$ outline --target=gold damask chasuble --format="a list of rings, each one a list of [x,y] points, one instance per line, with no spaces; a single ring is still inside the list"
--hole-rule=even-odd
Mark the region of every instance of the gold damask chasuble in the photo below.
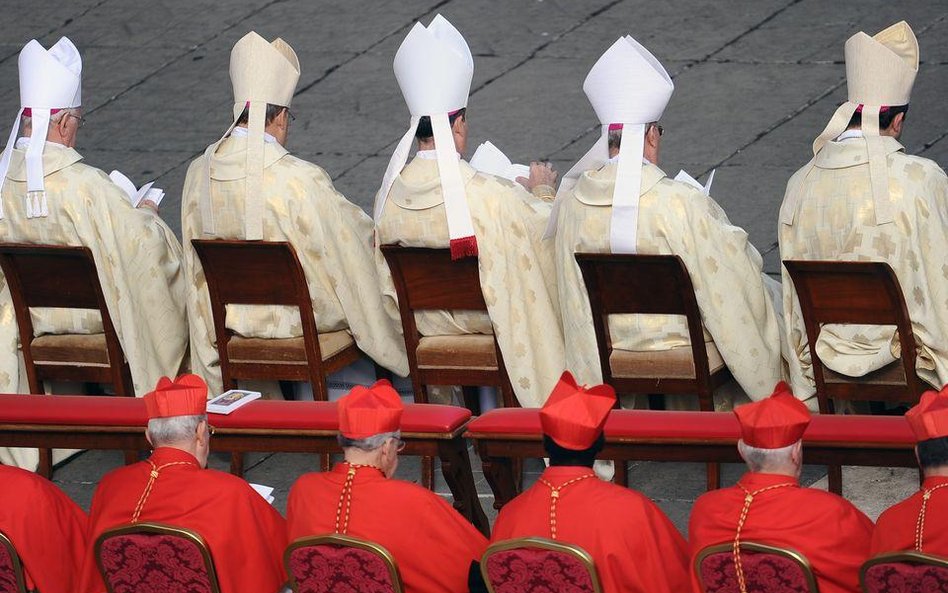
[[[712,342],[744,391],[753,399],[767,397],[782,376],[781,321],[773,303],[780,286],[762,273],[762,259],[742,229],[731,224],[717,202],[688,185],[668,179],[659,167],[643,164],[636,253],[680,256],[689,271],[704,324],[706,341]],[[616,164],[608,164],[598,170],[583,172],[574,189],[564,197],[556,234],[556,260],[559,295],[567,350],[567,366],[581,383],[601,383],[602,379],[591,310],[582,275],[573,255],[578,252],[608,253]],[[634,351],[661,351],[690,345],[685,318],[666,315],[615,315],[609,320],[613,348]]]
[[[360,349],[377,362],[400,375],[407,375],[408,369],[397,306],[383,302],[379,286],[392,280],[380,278],[373,248],[373,222],[361,209],[336,191],[328,174],[322,168],[293,156],[277,143],[267,143],[264,152],[264,176],[263,241],[289,241],[297,252],[307,281],[319,332],[349,330]],[[223,141],[211,161],[210,197],[205,195],[207,169],[206,156],[198,157],[189,167],[182,199],[182,224],[189,286],[188,313],[191,325],[191,370],[205,378],[212,394],[221,392],[221,377],[208,291],[201,264],[189,241],[193,238],[245,239],[245,206],[246,138],[231,136]],[[230,306],[227,310],[226,325],[241,336],[271,338],[301,337],[300,313],[293,307]],[[215,214],[215,234],[202,234],[201,199],[209,199]]]
[[[904,154],[902,145],[893,137],[881,137],[887,158],[889,198],[893,221],[877,226],[871,190],[868,150],[863,137],[827,143],[811,162],[790,178],[781,211],[779,234],[781,258],[848,261],[885,261],[893,268],[901,286],[918,346],[916,366],[919,377],[936,387],[948,382],[948,219],[948,178],[939,166],[931,160]],[[828,325],[822,329],[816,348],[824,365],[839,373],[857,378],[891,363],[901,356],[895,326]],[[805,329],[790,276],[784,272],[784,310],[792,352],[791,377],[794,392],[812,394],[815,388]]]
[[[519,185],[505,179],[477,172],[462,160],[460,169],[477,240],[480,281],[489,314],[439,311],[416,314],[416,321],[421,335],[455,335],[469,333],[495,333],[517,398],[523,407],[540,407],[565,369],[565,356],[556,295],[552,242],[541,240],[550,211],[549,203],[533,196]],[[377,225],[380,244],[397,244],[414,247],[445,248],[449,242],[437,161],[416,158],[405,166],[393,185]],[[395,291],[385,266],[385,294],[392,303],[396,302]]]
[[[26,181],[23,150],[14,150],[10,170],[1,190],[6,218],[0,221],[0,233],[5,241],[62,245],[84,245],[92,251],[104,296],[116,331],[130,367],[136,395],[145,395],[162,376],[176,376],[181,366],[188,343],[184,274],[181,265],[181,246],[172,232],[161,219],[150,210],[133,208],[124,192],[101,171],[81,163],[81,155],[72,149],[47,141],[44,153],[45,184],[49,216],[27,220],[25,209]],[[0,393],[29,392],[18,342],[17,328],[12,302],[4,279],[0,297]],[[33,310],[35,333],[98,333],[103,330],[99,313],[60,310]],[[0,462],[35,468],[37,460],[35,450],[19,449],[0,450]]]

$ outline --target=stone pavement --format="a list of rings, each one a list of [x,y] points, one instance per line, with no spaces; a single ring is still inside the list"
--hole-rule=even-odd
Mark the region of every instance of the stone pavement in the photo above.
[[[651,49],[673,74],[677,89],[663,119],[662,167],[671,175],[681,168],[701,177],[718,167],[713,194],[763,254],[768,273],[779,273],[775,220],[787,178],[809,158],[809,145],[845,96],[843,42],[858,29],[872,33],[904,17],[912,24],[921,42],[922,62],[903,141],[908,150],[948,165],[948,123],[942,101],[948,86],[948,2],[937,0],[667,0],[648,3],[629,0],[395,0],[231,0],[225,3],[206,0],[5,0],[0,36],[0,131],[4,136],[18,108],[16,54],[31,36],[48,45],[64,34],[73,39],[84,56],[84,108],[88,120],[77,145],[89,164],[108,170],[118,168],[140,183],[156,178],[167,193],[161,215],[178,230],[180,193],[188,162],[219,137],[229,123],[232,97],[227,68],[231,45],[249,30],[286,39],[298,51],[303,69],[294,104],[289,149],[325,167],[345,195],[368,210],[395,142],[408,126],[408,116],[390,67],[396,47],[414,21],[443,13],[466,35],[475,57],[475,75],[469,107],[472,148],[489,138],[516,160],[551,159],[562,174],[594,142],[598,124],[582,92],[582,79],[599,54],[620,35],[629,33]],[[700,492],[701,467],[643,464],[634,471],[638,486],[661,501],[681,528],[691,500]],[[77,499],[87,501],[97,475],[119,457],[91,452],[59,473]],[[290,454],[264,458],[248,477],[284,486],[311,461]],[[874,485],[894,501],[891,472],[861,472],[860,489]]]

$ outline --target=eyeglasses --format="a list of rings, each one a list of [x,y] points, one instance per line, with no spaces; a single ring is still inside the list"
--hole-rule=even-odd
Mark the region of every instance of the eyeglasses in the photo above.
[[[216,431],[215,427],[209,424],[207,424],[207,427],[209,435],[212,436],[214,435]]]
[[[296,117],[288,107],[283,108],[285,109],[287,113],[290,120],[291,121],[295,121]]]
[[[396,450],[397,452],[401,452],[405,449],[407,445],[406,441],[400,438],[394,439],[396,442]]]
[[[664,130],[663,126],[657,123],[653,123],[649,126],[656,128],[660,137],[663,136]]]
[[[66,112],[65,117],[72,117],[78,120],[78,128],[82,128],[86,120],[84,117],[76,115],[72,113],[67,113]]]

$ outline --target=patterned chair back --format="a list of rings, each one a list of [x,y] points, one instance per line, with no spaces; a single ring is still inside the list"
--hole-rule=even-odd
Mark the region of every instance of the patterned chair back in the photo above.
[[[293,591],[297,593],[328,593],[346,591],[365,593],[402,593],[403,588],[395,560],[382,545],[345,535],[325,535],[298,539],[289,545],[284,555],[284,561]]]
[[[859,575],[863,593],[948,593],[948,558],[937,557],[917,552],[903,552],[905,553],[886,554],[871,558],[863,566]]]
[[[104,531],[95,541],[95,555],[99,570],[109,593],[162,593],[172,591],[186,591],[190,593],[220,593],[219,585],[211,556],[206,544],[201,536],[188,529],[153,523],[137,523]]]
[[[530,593],[536,591],[555,593],[601,593],[600,581],[592,558],[587,552],[578,546],[543,538],[519,538],[495,543],[487,549],[481,561],[481,571],[490,593]]]
[[[24,572],[18,555],[12,543],[4,533],[0,532],[0,593],[26,593],[26,589]]]
[[[744,573],[747,593],[818,593],[817,583],[810,564],[803,555],[793,550],[781,548],[750,542],[741,542],[741,563]],[[698,555],[695,562],[695,570],[699,578],[702,593],[740,593],[734,560],[733,546],[730,542],[705,548]]]

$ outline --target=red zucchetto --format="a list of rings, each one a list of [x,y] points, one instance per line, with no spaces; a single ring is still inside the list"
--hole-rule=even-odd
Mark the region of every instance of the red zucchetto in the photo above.
[[[544,434],[548,435],[559,446],[573,450],[583,450],[589,448],[599,437],[610,411],[616,403],[615,390],[610,386],[605,384],[587,388],[578,386],[571,372],[565,371],[539,413]]]
[[[737,407],[734,411],[740,424],[742,440],[749,446],[764,449],[777,449],[789,446],[801,439],[811,419],[811,413],[804,404],[793,395],[788,385],[782,381],[775,386],[773,394],[766,399]]]
[[[927,391],[921,396],[920,401],[905,414],[907,420],[917,440],[921,441],[944,437],[948,437],[948,384],[939,392]]]
[[[388,380],[381,380],[369,387],[357,386],[338,401],[339,429],[343,436],[350,439],[363,439],[379,434],[398,431],[404,406],[397,392]]]
[[[162,377],[158,382],[155,389],[144,396],[147,414],[149,419],[179,416],[194,416],[206,414],[207,386],[202,377],[192,374],[184,374],[173,381],[167,377]]]

